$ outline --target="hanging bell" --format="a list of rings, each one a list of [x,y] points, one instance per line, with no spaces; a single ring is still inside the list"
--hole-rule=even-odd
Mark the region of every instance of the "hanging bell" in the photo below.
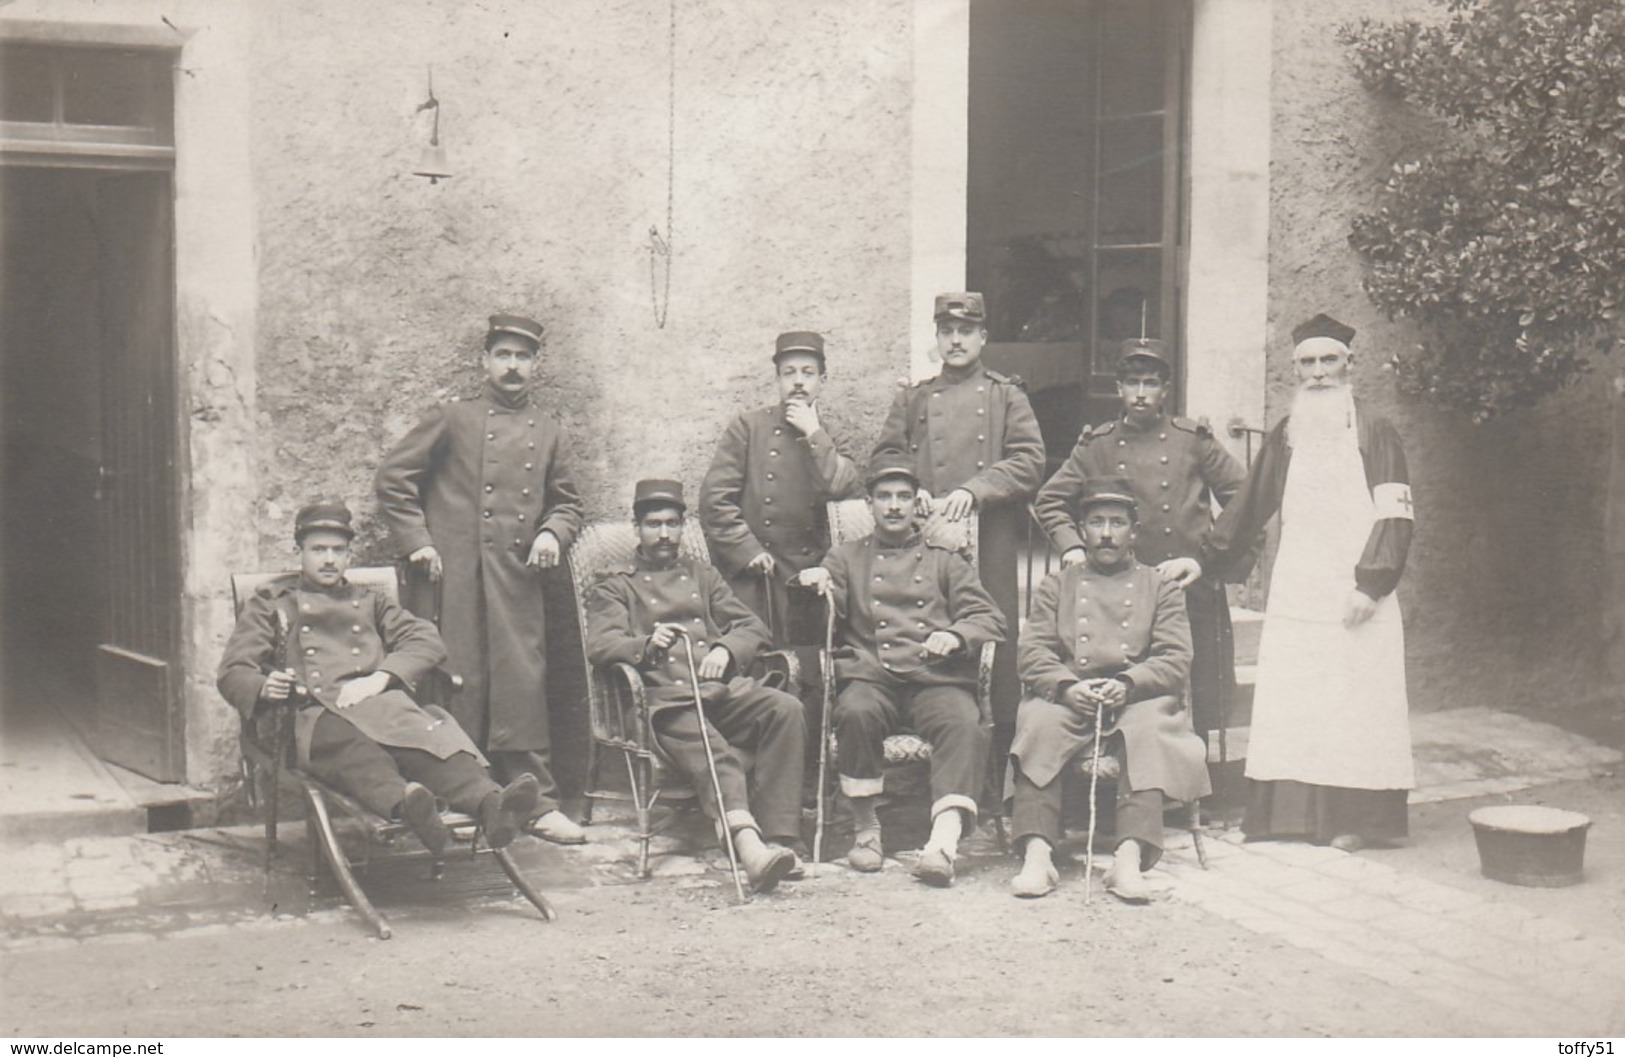
[[[428,178],[431,184],[436,184],[440,178],[449,178],[453,175],[448,167],[443,146],[435,142],[423,148],[418,162],[412,170],[413,175]]]

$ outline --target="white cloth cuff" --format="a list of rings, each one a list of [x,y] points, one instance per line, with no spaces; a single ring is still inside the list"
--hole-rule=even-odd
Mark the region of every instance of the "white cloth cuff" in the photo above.
[[[869,797],[879,795],[884,792],[884,777],[868,778],[860,778],[843,775],[838,775],[841,793],[849,798],[858,797]]]

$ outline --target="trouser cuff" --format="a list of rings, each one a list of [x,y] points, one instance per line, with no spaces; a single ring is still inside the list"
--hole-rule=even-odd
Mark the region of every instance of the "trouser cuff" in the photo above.
[[[968,822],[974,823],[978,816],[978,807],[974,798],[961,794],[949,794],[938,798],[931,806],[931,816],[933,820],[939,815],[946,811],[953,809],[959,809],[966,813]]]
[[[884,792],[884,777],[858,778],[843,774],[838,776],[841,793],[849,798],[856,797],[869,797],[879,795]]]
[[[760,834],[761,828],[751,811],[736,809],[726,811],[724,818],[726,824],[730,832],[737,832],[744,829],[756,830]]]

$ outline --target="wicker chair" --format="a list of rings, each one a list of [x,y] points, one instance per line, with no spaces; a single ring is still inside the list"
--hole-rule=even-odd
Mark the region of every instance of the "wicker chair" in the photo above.
[[[383,940],[392,935],[388,922],[366,895],[355,875],[377,862],[430,859],[430,879],[439,880],[444,874],[444,859],[434,856],[411,836],[406,824],[381,817],[359,802],[296,766],[293,749],[291,713],[260,709],[253,718],[243,718],[240,729],[241,769],[251,806],[258,807],[263,799],[266,838],[265,865],[267,880],[276,850],[280,792],[283,786],[295,791],[306,802],[306,825],[309,850],[307,880],[312,898],[319,894],[323,881],[330,875],[349,902]],[[546,921],[558,917],[551,904],[520,872],[508,849],[490,849],[471,844],[471,854],[489,851],[513,885],[536,907]],[[351,568],[346,574],[347,581],[379,591],[398,602],[401,587],[396,567]],[[231,578],[234,613],[240,615],[245,602],[262,586],[286,574],[281,572],[234,573]],[[442,669],[423,681],[418,690],[426,700],[443,703],[461,687],[461,679]],[[355,821],[364,838],[355,856],[346,851],[334,822],[335,814]],[[449,810],[441,815],[448,829],[473,832],[477,820]]]
[[[874,523],[872,509],[867,498],[828,501],[826,507],[832,547],[873,535]],[[979,537],[974,517],[951,522],[939,515],[933,515],[922,528],[927,539],[941,543],[951,549],[965,551],[974,567],[978,553]],[[931,744],[913,731],[900,731],[885,738],[883,742],[884,762],[888,766],[929,765],[932,753]],[[992,725],[991,683],[996,644],[990,642],[983,645],[979,659],[978,682],[976,697],[979,724],[991,733]],[[1005,840],[1002,815],[995,814],[994,819],[1001,848]],[[836,737],[832,727],[830,738],[830,757],[836,757]]]
[[[589,823],[596,800],[629,801],[634,808],[639,839],[638,876],[648,878],[650,871],[651,840],[675,818],[675,812],[655,819],[656,802],[664,801],[674,808],[699,806],[693,786],[660,752],[655,741],[641,673],[631,665],[619,663],[599,668],[587,662],[587,680],[592,737],[589,746],[587,816]],[[584,526],[570,549],[569,559],[583,644],[589,641],[586,598],[589,588],[603,571],[632,562],[639,540],[631,520],[604,520]],[[760,657],[754,673],[795,694],[800,670],[793,654],[772,651]],[[698,518],[686,518],[679,548],[679,556],[709,564],[709,553]],[[623,792],[599,782],[604,749],[622,756],[630,791]],[[742,753],[748,768],[749,753]]]

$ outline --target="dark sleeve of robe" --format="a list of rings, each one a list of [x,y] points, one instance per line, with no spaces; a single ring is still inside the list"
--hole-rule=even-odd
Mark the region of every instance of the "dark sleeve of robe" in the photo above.
[[[1257,540],[1269,521],[1278,511],[1283,497],[1290,453],[1286,438],[1287,420],[1283,419],[1267,436],[1250,471],[1241,485],[1228,499],[1221,499],[1224,508],[1205,541],[1199,560],[1205,574],[1231,580],[1256,554]]]

